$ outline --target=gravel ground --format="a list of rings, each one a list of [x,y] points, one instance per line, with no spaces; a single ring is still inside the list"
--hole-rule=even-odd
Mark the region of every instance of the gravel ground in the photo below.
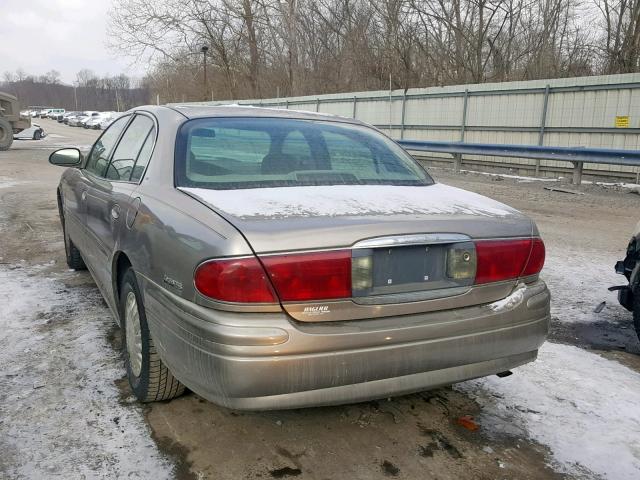
[[[50,135],[42,141],[17,141],[9,152],[0,152],[0,386],[0,478],[302,478],[307,479],[438,478],[444,479],[507,478],[640,478],[640,346],[631,325],[629,313],[620,308],[607,287],[621,282],[612,265],[621,257],[636,219],[640,197],[618,186],[581,186],[582,196],[544,190],[550,183],[472,173],[455,175],[445,170],[431,170],[437,180],[483,194],[523,210],[536,220],[547,245],[548,259],[543,275],[553,292],[551,342],[542,348],[538,362],[516,369],[511,377],[482,379],[415,395],[348,406],[276,412],[246,413],[224,409],[190,394],[170,402],[140,407],[129,395],[119,354],[119,333],[89,274],[67,270],[55,201],[55,189],[61,170],[46,163],[48,152],[61,145],[90,146],[98,132],[62,126],[47,120],[41,122]],[[462,416],[472,416],[480,428],[474,431],[459,425]],[[596,314],[594,307],[605,300],[607,306]]]

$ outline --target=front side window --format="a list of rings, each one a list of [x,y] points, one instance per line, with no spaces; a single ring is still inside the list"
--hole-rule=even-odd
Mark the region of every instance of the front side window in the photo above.
[[[125,116],[112,123],[110,126],[95,143],[87,159],[85,166],[86,170],[98,176],[104,176],[109,160],[110,155],[113,150],[120,135],[129,120],[129,116]]]
[[[233,189],[312,185],[428,185],[434,182],[422,167],[393,141],[371,128],[347,123],[276,118],[204,118],[187,121],[179,131],[176,145],[175,172],[177,186],[216,189]]]
[[[132,171],[130,181],[139,182],[142,177],[149,162],[155,142],[156,132],[155,125],[147,136],[146,140],[141,149]]]
[[[138,157],[149,134],[154,127],[154,123],[152,119],[144,115],[137,114],[123,135],[114,153],[110,164],[107,170],[106,178],[110,180],[119,181],[129,181]]]

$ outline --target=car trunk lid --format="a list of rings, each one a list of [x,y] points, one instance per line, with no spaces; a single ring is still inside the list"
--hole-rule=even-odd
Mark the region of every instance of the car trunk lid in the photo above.
[[[480,289],[485,293],[479,296],[467,281],[453,282],[446,274],[447,251],[452,244],[467,245],[473,240],[512,237],[531,237],[533,227],[532,222],[518,211],[483,196],[441,184],[419,187],[397,186],[326,186],[223,190],[180,188],[185,192],[210,207],[239,229],[260,258],[296,252],[350,249],[354,258],[365,256],[371,259],[371,282],[365,288],[353,288],[353,298],[347,300],[312,302],[283,302],[284,308],[296,319],[305,321],[340,320],[420,312],[493,301],[506,296],[515,285],[516,279]]]

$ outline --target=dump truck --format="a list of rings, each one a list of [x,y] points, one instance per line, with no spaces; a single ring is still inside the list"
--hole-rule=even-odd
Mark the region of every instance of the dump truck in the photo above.
[[[31,118],[21,117],[19,105],[17,97],[7,93],[0,92],[0,151],[9,149],[13,141],[13,135],[31,127]]]

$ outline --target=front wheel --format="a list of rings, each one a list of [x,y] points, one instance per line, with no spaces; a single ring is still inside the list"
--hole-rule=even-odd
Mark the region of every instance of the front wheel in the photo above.
[[[33,140],[40,140],[42,138],[42,134],[40,130],[36,130],[34,133]]]
[[[172,374],[163,362],[158,354],[149,330],[142,298],[133,269],[129,268],[124,275],[120,291],[120,317],[124,335],[124,349],[126,370],[129,383],[136,397],[143,402],[149,402],[167,400],[180,396],[184,392],[185,388]]]
[[[66,223],[61,204],[59,202],[60,216],[62,224],[66,258],[67,265],[72,269],[77,271],[80,270],[86,270],[86,266],[81,254],[69,236],[67,230]]]

